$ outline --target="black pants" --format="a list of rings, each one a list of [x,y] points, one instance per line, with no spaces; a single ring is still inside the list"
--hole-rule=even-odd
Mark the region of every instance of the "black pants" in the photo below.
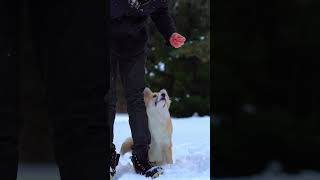
[[[105,4],[100,1],[86,1],[68,0],[64,1],[20,0],[1,0],[0,5],[0,136],[0,179],[9,180],[15,180],[17,175],[18,151],[18,137],[21,125],[18,114],[19,98],[19,61],[24,57],[20,56],[21,49],[26,48],[22,46],[20,40],[22,21],[26,19],[29,24],[35,54],[39,67],[43,73],[43,79],[46,85],[47,93],[48,116],[52,129],[56,160],[60,170],[61,180],[86,179],[102,180],[107,179],[108,146],[107,119],[104,97],[107,92],[108,80],[108,59],[106,17]],[[27,19],[21,12],[21,8],[27,5]]]
[[[114,150],[113,138],[114,134],[113,130],[116,110],[116,105],[117,101],[116,94],[116,79],[118,70],[119,70],[122,84],[124,88],[127,105],[127,109],[129,116],[129,122],[132,136],[134,143],[135,150],[139,152],[146,152],[149,148],[151,138],[148,126],[148,121],[143,97],[143,93],[145,86],[145,69],[146,53],[140,53],[139,55],[132,57],[121,57],[111,52],[110,63],[110,69],[111,73],[110,78],[110,90],[108,94],[109,96],[109,123],[111,128],[110,135],[110,148]]]

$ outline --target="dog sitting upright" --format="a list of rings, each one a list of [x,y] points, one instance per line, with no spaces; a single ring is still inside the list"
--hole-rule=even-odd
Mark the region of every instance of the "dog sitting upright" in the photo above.
[[[159,92],[152,92],[149,88],[145,88],[144,92],[144,100],[148,117],[148,121],[151,138],[151,142],[149,152],[149,161],[153,163],[158,166],[160,165],[171,164],[173,163],[172,154],[172,133],[173,129],[172,126],[172,122],[169,110],[171,102],[167,93],[165,89],[163,89]],[[122,155],[130,151],[132,147],[133,143],[132,138],[127,138],[121,147],[120,153]]]

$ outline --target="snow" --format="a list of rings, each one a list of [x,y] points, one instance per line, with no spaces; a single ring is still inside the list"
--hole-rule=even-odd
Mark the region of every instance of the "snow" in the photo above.
[[[163,166],[165,173],[156,180],[210,180],[210,117],[199,117],[195,116],[188,118],[173,118],[173,155],[174,165]],[[251,176],[236,178],[214,178],[217,180],[320,180],[320,172],[310,171],[306,170],[294,175],[284,173],[280,164],[276,162],[272,162],[269,166],[263,173]],[[60,180],[58,170],[55,164],[19,164],[18,180]],[[117,168],[117,174],[114,180],[145,180],[146,178],[140,175],[136,175],[129,159],[130,154],[127,154],[120,158],[119,166]],[[119,150],[122,143],[126,138],[130,136],[130,131],[128,121],[128,116],[125,114],[117,114],[115,124],[115,144]]]
[[[165,64],[163,62],[159,62],[158,65],[160,71],[163,72],[165,71]]]
[[[49,164],[38,164],[20,163],[18,167],[18,169],[17,180],[60,180],[59,175],[59,171],[56,165],[51,163]]]
[[[158,64],[154,65],[154,68],[160,70],[158,71],[164,72],[165,70],[165,64],[164,63],[160,61]]]
[[[208,116],[202,117],[195,116],[188,118],[173,118],[173,158],[174,164],[163,166],[164,174],[156,179],[161,180],[210,180],[210,117]],[[123,142],[126,138],[131,136],[131,133],[128,121],[128,114],[117,114],[116,117],[114,129],[115,136],[114,141],[118,152]],[[117,167],[117,173],[114,180],[142,180],[147,179],[140,175],[135,174],[132,164],[129,158],[131,154],[129,153],[120,158],[120,161]]]
[[[149,75],[150,77],[154,77],[155,75],[152,71]]]

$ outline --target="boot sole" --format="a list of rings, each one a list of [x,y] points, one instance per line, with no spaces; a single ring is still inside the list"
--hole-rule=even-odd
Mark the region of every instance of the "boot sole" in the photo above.
[[[158,177],[164,173],[162,172],[158,172],[156,173],[150,178],[154,179]]]

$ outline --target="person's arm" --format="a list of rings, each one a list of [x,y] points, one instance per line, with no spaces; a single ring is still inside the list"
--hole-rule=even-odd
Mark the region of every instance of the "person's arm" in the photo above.
[[[176,27],[174,22],[173,19],[169,13],[168,6],[166,5],[165,7],[161,7],[151,14],[151,17],[153,21],[156,25],[159,31],[165,39],[167,43],[167,44],[171,44],[173,47],[177,48],[181,47],[184,43],[185,39],[184,37],[177,33]]]
[[[176,32],[176,27],[172,17],[169,13],[168,6],[164,6],[166,7],[161,7],[151,14],[151,17],[153,21],[156,25],[159,31],[167,41],[168,41],[171,35],[175,32]]]

